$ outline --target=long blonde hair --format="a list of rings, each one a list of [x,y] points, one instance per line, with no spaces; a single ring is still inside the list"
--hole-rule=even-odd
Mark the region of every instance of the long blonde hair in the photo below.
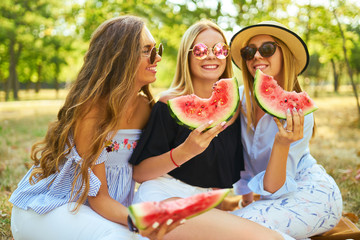
[[[57,120],[50,124],[45,138],[32,147],[31,156],[35,166],[30,177],[30,183],[34,184],[38,181],[58,172],[60,167],[65,163],[66,157],[74,146],[70,143],[70,138],[75,138],[75,124],[86,115],[99,101],[105,99],[103,119],[97,122],[89,152],[84,155],[77,167],[71,193],[71,201],[77,201],[76,209],[86,200],[89,190],[89,174],[88,169],[92,167],[97,158],[103,150],[105,141],[111,132],[115,130],[119,120],[123,113],[128,100],[135,90],[135,77],[141,56],[141,36],[145,25],[142,19],[132,16],[123,16],[108,20],[99,26],[93,34],[90,43],[89,48],[84,58],[84,63],[68,94],[64,104],[58,113]],[[141,90],[151,102],[153,98],[149,90],[149,86],[145,85]],[[80,180],[82,186],[75,192],[75,183]]]
[[[298,81],[296,70],[295,66],[296,66],[295,58],[289,49],[286,44],[276,37],[272,36],[279,46],[281,50],[283,58],[283,65],[282,69],[284,82],[282,88],[288,91],[292,91],[301,92],[302,90]],[[242,101],[245,94],[246,104],[246,113],[242,110],[243,114],[246,114],[247,120],[247,128],[249,129],[255,122],[255,104],[255,100],[253,90],[254,77],[252,76],[247,68],[246,61],[242,61],[242,66],[241,66],[244,85],[244,90],[242,97],[241,95]]]
[[[225,43],[228,44],[225,36],[223,32],[218,25],[209,20],[201,20],[188,28],[184,34],[182,38],[178,52],[176,71],[172,82],[169,90],[164,93],[175,96],[187,95],[188,94],[193,94],[194,92],[190,70],[189,57],[189,51],[193,46],[194,41],[199,34],[205,30],[209,29],[213,29],[221,34],[223,38]],[[232,77],[233,73],[231,61],[231,57],[229,55],[226,60],[226,66],[224,71],[220,78],[228,78]]]

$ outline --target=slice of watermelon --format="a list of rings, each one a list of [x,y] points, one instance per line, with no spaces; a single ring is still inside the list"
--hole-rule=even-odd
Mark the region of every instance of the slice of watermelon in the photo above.
[[[286,91],[278,85],[277,81],[271,76],[264,74],[261,70],[257,69],[255,74],[254,87],[254,94],[255,98],[259,105],[263,110],[269,114],[281,119],[286,119],[286,113],[287,109],[291,110],[295,108],[303,111],[304,115],[306,115],[318,109],[313,100],[309,97],[307,93],[303,91],[304,92],[296,93],[295,91],[291,92]]]
[[[188,219],[196,216],[211,209],[221,203],[228,193],[229,193],[230,189],[221,189],[199,194],[186,198],[179,199],[171,201],[159,202],[146,202],[134,204],[128,207],[129,215],[133,222],[136,227],[141,230],[145,229],[152,225],[153,223],[157,222],[161,224],[171,218],[174,222],[183,219]]]
[[[211,97],[207,99],[201,98],[194,94],[177,97],[168,101],[168,106],[173,117],[178,123],[192,129],[196,128],[212,119],[214,121],[209,128],[213,127],[221,122],[229,120],[233,116],[237,109],[239,102],[238,82],[234,77],[229,79],[221,79],[214,84]]]

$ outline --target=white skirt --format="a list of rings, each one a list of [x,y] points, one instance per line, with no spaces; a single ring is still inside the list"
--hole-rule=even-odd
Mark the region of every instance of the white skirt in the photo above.
[[[15,240],[87,240],[119,240],[140,239],[138,235],[129,231],[126,226],[107,220],[87,206],[86,205],[82,205],[77,213],[75,214],[69,211],[69,205],[66,204],[45,214],[41,215],[31,210],[24,210],[14,206],[12,210],[11,223],[11,228],[13,236]]]
[[[165,175],[142,183],[136,192],[134,198],[133,203],[136,203],[148,201],[161,201],[166,199],[175,197],[184,198],[192,196],[200,193],[207,192],[213,190],[212,188],[203,188],[190,185],[178,180],[167,174]]]

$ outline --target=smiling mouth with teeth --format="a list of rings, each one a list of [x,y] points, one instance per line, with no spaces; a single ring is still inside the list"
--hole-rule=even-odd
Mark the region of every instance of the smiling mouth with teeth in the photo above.
[[[215,69],[219,67],[216,65],[205,65],[207,66],[202,66],[202,68],[209,69]]]

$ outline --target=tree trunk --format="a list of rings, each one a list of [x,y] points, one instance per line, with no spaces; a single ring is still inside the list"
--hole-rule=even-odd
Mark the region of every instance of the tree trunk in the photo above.
[[[18,92],[19,86],[16,68],[17,62],[17,57],[15,51],[15,43],[16,45],[15,36],[14,38],[10,38],[9,51],[10,60],[9,69],[9,76],[8,81],[9,93],[10,91],[10,87],[12,87],[14,100],[18,100]]]
[[[59,96],[59,84],[58,77],[60,73],[60,63],[56,62],[58,63],[55,63],[55,73],[54,82],[56,93],[56,98],[60,97]]]
[[[41,89],[41,85],[42,71],[42,64],[40,64],[42,63],[38,64],[37,69],[37,73],[38,77],[37,81],[35,85],[35,93],[39,93],[40,89]]]
[[[5,101],[8,101],[9,99],[10,93],[9,95],[10,89],[10,81],[9,77],[7,78],[6,79],[4,85],[5,97]]]
[[[331,61],[333,70],[334,84],[334,92],[337,93],[338,93],[339,85],[339,76],[336,70],[336,67],[334,59],[332,57]]]
[[[345,43],[346,41],[345,37],[343,32],[339,21],[336,14],[335,9],[333,11],[334,16],[336,20],[342,37],[343,43],[343,48],[344,56],[348,72],[351,82],[355,97],[356,97],[357,106],[359,115],[359,122],[360,120],[360,105],[359,100],[355,83],[353,77],[352,70],[349,63],[347,56],[347,51]]]

